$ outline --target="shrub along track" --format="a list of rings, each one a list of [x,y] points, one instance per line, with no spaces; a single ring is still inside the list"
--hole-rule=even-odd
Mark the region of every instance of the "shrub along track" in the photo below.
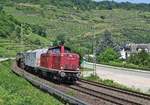
[[[19,68],[14,64],[13,63],[12,69],[16,74],[23,77],[33,84],[34,85],[48,92],[57,96],[67,102],[71,104],[80,105],[149,105],[150,103],[144,96],[144,98],[140,97],[135,97],[121,93],[122,92],[116,92],[116,91],[105,88],[103,88],[99,86],[95,83],[94,82],[90,82],[83,80],[76,82],[78,83],[74,85],[56,84],[34,75],[26,71]]]

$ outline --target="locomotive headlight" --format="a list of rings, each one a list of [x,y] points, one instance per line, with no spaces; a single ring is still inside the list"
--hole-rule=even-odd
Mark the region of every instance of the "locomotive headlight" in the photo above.
[[[60,68],[62,71],[64,69],[62,65]]]
[[[60,72],[60,76],[63,77],[65,77],[66,74],[64,72]]]
[[[80,70],[78,67],[77,70]]]

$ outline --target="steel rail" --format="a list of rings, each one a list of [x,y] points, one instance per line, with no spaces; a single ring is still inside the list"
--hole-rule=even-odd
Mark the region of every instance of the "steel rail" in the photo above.
[[[89,89],[88,87],[84,87],[79,85],[75,86],[71,86],[70,88],[71,88],[78,91],[82,92],[95,97],[105,100],[118,105],[143,105],[141,104],[140,104],[136,102],[131,101],[126,99],[111,95],[108,94],[100,91],[92,90],[94,89]]]
[[[84,79],[80,79],[80,82],[86,83],[91,85],[103,88],[114,91],[125,94],[130,95],[136,97],[142,98],[148,100],[150,100],[150,95],[142,93],[130,91],[131,90],[127,90],[119,88],[106,85],[96,82],[92,81],[89,81]]]
[[[65,101],[71,104],[72,105],[72,104],[75,105],[87,105],[89,104],[85,102],[76,98],[66,94],[48,85],[43,82],[40,82],[44,79],[39,78],[41,81],[35,79],[33,75],[32,77],[32,74],[28,74],[28,76],[26,71],[21,69],[17,67],[16,66],[16,65],[12,67],[12,71],[16,74],[24,78],[30,82],[34,85],[45,91],[46,91],[51,94],[54,95],[58,96],[59,97]],[[20,70],[15,70],[18,69]]]
[[[35,75],[31,74],[26,71],[22,69],[21,69],[15,65],[12,68],[13,72],[14,72],[18,75],[23,77],[37,87],[53,95],[53,94],[59,97],[64,100],[64,101],[74,105],[87,105],[89,104],[79,99],[72,96],[66,94],[61,91],[58,90],[49,85],[48,85],[42,81],[44,81],[44,79],[36,77],[39,79],[35,79]],[[143,105],[135,101],[132,101],[128,99],[124,99],[123,97],[119,97],[118,95],[118,97],[110,94],[105,93],[101,91],[94,90],[84,86],[80,85],[70,85],[72,86],[68,86],[68,88],[75,90],[78,92],[80,92],[91,96],[96,98],[101,99],[105,101],[119,105]],[[131,94],[132,95],[130,91],[129,94],[127,94],[128,92],[129,91],[120,90],[117,88],[118,89],[111,87],[110,87],[106,85],[100,84],[96,82],[88,81],[83,79],[82,78],[79,82],[93,86],[94,86],[107,89],[111,91],[115,91],[126,94],[129,95]],[[138,97],[138,96],[142,98],[142,95],[138,95],[135,93],[136,95],[134,96]],[[145,95],[146,99],[150,99],[148,98],[150,97],[146,96]]]

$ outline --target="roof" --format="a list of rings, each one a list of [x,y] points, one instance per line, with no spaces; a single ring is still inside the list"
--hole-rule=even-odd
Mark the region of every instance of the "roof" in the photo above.
[[[54,46],[56,47],[51,47],[47,50],[57,49],[62,47],[60,46]],[[72,50],[68,47],[64,46],[64,49],[66,49],[70,51]]]
[[[142,45],[137,45],[137,48],[146,49],[144,48],[149,48],[149,46],[148,45],[140,44]]]

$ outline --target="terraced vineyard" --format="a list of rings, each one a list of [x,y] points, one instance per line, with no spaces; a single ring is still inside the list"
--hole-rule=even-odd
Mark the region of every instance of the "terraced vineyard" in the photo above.
[[[40,26],[46,30],[45,32],[46,36],[44,36],[44,37],[33,32],[28,36],[25,35],[23,40],[24,40],[26,44],[27,44],[26,49],[31,48],[31,47],[27,45],[37,45],[32,48],[33,49],[38,48],[40,45],[41,47],[43,42],[45,45],[49,44],[56,39],[61,36],[65,39],[67,45],[77,52],[79,52],[82,54],[90,53],[92,48],[91,39],[92,39],[94,34],[96,35],[97,40],[101,40],[101,36],[104,34],[105,30],[106,30],[110,31],[113,37],[113,41],[118,45],[122,45],[122,44],[130,42],[145,43],[149,43],[150,39],[149,34],[150,30],[150,22],[149,18],[150,16],[150,12],[146,11],[131,9],[132,10],[121,9],[117,8],[119,9],[106,10],[100,9],[82,10],[70,7],[59,7],[55,5],[49,4],[42,6],[41,4],[35,3],[37,4],[27,3],[16,3],[16,4],[9,6],[11,5],[4,6],[3,10],[8,14],[13,16],[19,23],[25,23],[31,25]],[[2,51],[9,49],[10,49],[10,53],[6,54],[7,55],[12,55],[20,49],[22,50],[21,47],[17,45],[18,44],[20,44],[20,40],[17,41],[16,36],[11,35],[3,39],[11,40],[13,39],[16,43],[17,47],[13,49],[11,49],[11,45],[3,47],[1,43],[1,45],[0,50],[1,49],[0,53],[2,56]],[[11,42],[7,43],[11,44]]]

